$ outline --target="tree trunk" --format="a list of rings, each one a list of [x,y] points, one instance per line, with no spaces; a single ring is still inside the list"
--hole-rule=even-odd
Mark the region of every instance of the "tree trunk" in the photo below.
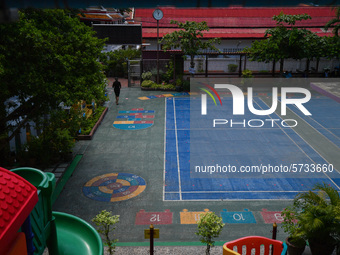
[[[314,72],[318,73],[319,65],[319,60],[321,59],[317,58],[316,67],[315,69],[317,70]]]
[[[284,63],[284,59],[282,59],[284,58],[280,59],[280,75],[283,75],[283,69]]]
[[[307,58],[306,63],[306,67],[305,74],[307,78],[309,75],[310,60],[310,59]]]
[[[194,77],[195,72],[195,68],[194,70],[195,66],[194,57],[196,56],[192,55],[190,57],[191,61],[190,62],[190,67],[189,72],[191,73],[191,77]]]
[[[275,66],[276,62],[274,58],[272,68],[272,75],[274,78],[275,74]]]
[[[210,255],[210,246],[211,245],[207,244],[206,253],[206,255]]]
[[[241,67],[242,61],[242,55],[240,55],[239,64],[239,77],[243,76],[242,75],[242,65]]]

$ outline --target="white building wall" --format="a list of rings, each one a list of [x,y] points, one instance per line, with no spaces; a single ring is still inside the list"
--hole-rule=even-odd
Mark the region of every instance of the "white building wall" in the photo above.
[[[239,65],[239,56],[236,55],[226,56],[221,55],[216,58],[209,58],[208,69],[209,71],[224,72],[228,72],[228,64],[235,64]],[[251,47],[251,45],[254,40],[222,40],[221,43],[216,45],[216,46],[221,52],[225,51],[234,52],[243,50],[246,47]],[[284,63],[284,71],[295,72],[298,70],[304,71],[306,67],[306,59],[300,60],[286,59]],[[251,61],[247,58],[246,65],[246,69],[253,71],[272,71],[272,62],[267,63]],[[320,59],[318,71],[321,72],[326,68],[334,69],[334,67],[339,67],[339,60]],[[205,71],[205,56],[195,56],[195,67],[196,73],[200,72]],[[146,50],[157,50],[157,45],[155,39],[151,39],[146,42],[151,44],[145,47]],[[187,58],[184,63],[184,70],[187,71],[189,70],[190,60],[191,59]],[[310,68],[316,68],[316,61],[310,61]],[[275,68],[278,72],[281,69],[278,61]],[[242,57],[242,71],[244,68],[244,57]]]
[[[223,52],[224,49],[234,49],[234,51],[242,50],[246,47],[250,47],[252,42],[255,40],[221,40],[220,44],[215,44],[215,47],[219,49]],[[145,50],[157,50],[157,40],[155,39],[145,39],[144,41],[147,45],[145,46]],[[159,47],[161,48],[161,43]]]
[[[228,64],[235,64],[239,66],[239,55],[235,58],[208,58],[208,70],[214,72],[228,72]],[[295,73],[299,71],[304,71],[306,68],[306,59],[300,60],[286,59],[284,63],[284,71],[287,71]],[[266,71],[271,72],[273,63],[271,62],[267,63],[263,62],[250,61],[248,58],[246,61],[246,69],[253,71]],[[334,59],[332,60],[325,59],[321,59],[319,62],[318,72],[322,72],[326,68],[330,68],[330,70],[334,70],[335,67],[339,67],[339,61]],[[196,73],[206,71],[206,62],[205,57],[195,57],[195,69]],[[188,72],[190,65],[190,59],[184,60],[184,70]],[[316,68],[316,61],[310,61],[309,69]],[[276,62],[275,70],[278,71],[280,70],[280,66],[279,62]],[[242,67],[242,71],[244,68],[244,57],[242,57]],[[239,67],[236,67],[238,72]]]

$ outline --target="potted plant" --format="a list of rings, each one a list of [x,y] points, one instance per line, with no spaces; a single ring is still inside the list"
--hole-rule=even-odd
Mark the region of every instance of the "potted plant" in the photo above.
[[[288,254],[291,255],[302,255],[305,249],[306,243],[305,238],[299,230],[299,224],[296,219],[297,212],[296,212],[294,207],[288,207],[283,210],[281,214],[283,217],[282,227],[284,231],[284,232],[288,234],[288,237],[286,238],[286,242],[288,249]]]
[[[316,184],[312,191],[304,193],[299,193],[295,198],[293,202],[293,206],[284,211],[283,214],[287,222],[289,221],[289,216],[291,221],[296,221],[296,226],[295,230],[292,230],[293,237],[300,237],[308,241],[311,251],[313,255],[331,255],[336,245],[339,244],[340,236],[340,199],[338,191],[332,187],[324,183],[324,184]]]

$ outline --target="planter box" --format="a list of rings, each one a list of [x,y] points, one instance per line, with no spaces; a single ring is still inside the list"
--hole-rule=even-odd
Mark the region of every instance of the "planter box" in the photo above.
[[[96,130],[103,119],[108,110],[108,108],[105,108],[105,109],[101,115],[97,122],[92,129],[89,135],[77,135],[77,138],[80,140],[91,140]]]

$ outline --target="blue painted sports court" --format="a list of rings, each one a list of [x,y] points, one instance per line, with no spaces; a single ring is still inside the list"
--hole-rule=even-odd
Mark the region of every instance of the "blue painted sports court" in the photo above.
[[[232,200],[293,199],[298,192],[310,190],[317,183],[324,182],[340,190],[340,172],[328,161],[306,140],[300,134],[309,130],[300,130],[288,127],[282,121],[282,117],[275,113],[265,116],[254,116],[247,108],[244,116],[234,117],[232,111],[232,98],[227,96],[222,98],[223,107],[208,100],[208,116],[200,116],[200,105],[201,101],[199,95],[189,97],[177,97],[166,98],[165,103],[166,114],[165,119],[165,139],[164,184],[163,197],[164,201],[225,200]],[[292,115],[311,130],[325,137],[327,141],[338,148],[340,147],[340,104],[322,95],[314,94],[312,98],[305,106],[311,112],[313,116],[305,116],[294,105],[289,106]],[[253,97],[253,105],[259,109],[269,108],[263,97]],[[212,128],[212,120],[222,118],[229,122]],[[235,172],[227,172],[228,167]],[[225,173],[221,170],[224,165]]]

